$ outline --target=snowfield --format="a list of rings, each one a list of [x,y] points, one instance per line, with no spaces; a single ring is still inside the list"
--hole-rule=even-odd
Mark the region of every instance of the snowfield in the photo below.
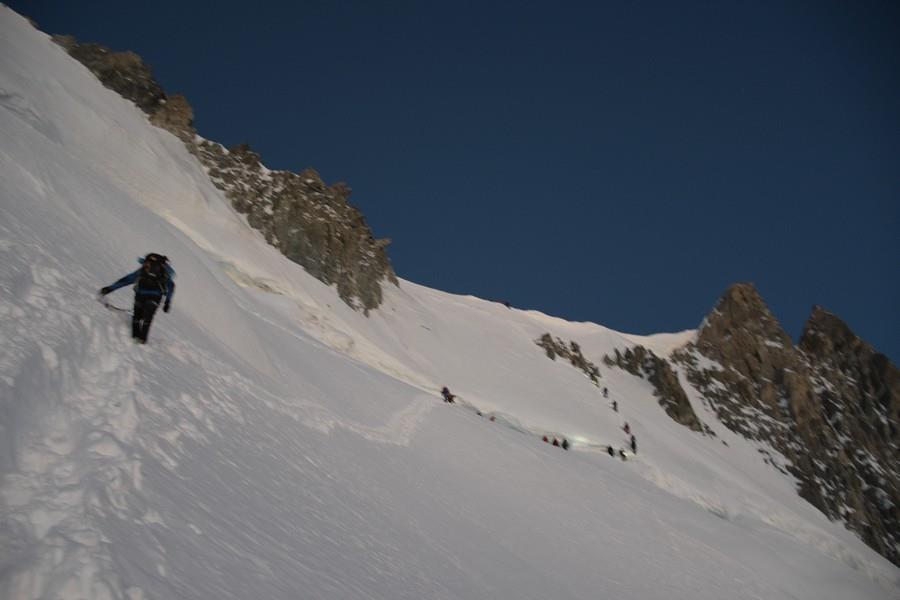
[[[794,482],[763,462],[756,445],[731,434],[692,396],[695,411],[719,436],[701,436],[673,422],[657,404],[649,383],[603,365],[603,354],[640,342],[663,356],[691,338],[693,332],[640,337],[407,283],[387,287],[385,304],[367,318],[344,305],[335,293],[265,243],[230,206],[179,140],[158,128],[21,17],[0,4],[0,488],[0,598],[17,599],[597,599],[900,599],[900,571],[796,495]],[[110,311],[95,300],[96,290],[137,267],[136,258],[154,250],[168,255],[179,275],[171,314],[158,313],[146,347],[131,342],[127,315]],[[584,374],[562,360],[551,361],[533,341],[545,333],[579,343],[585,356],[599,366],[609,399]],[[626,447],[625,420],[636,434],[640,452],[624,462],[606,455],[606,446]],[[540,441],[543,435],[568,439],[574,446],[567,452]],[[440,401],[443,384],[461,397],[453,406]],[[129,289],[109,297],[122,307],[130,304]]]

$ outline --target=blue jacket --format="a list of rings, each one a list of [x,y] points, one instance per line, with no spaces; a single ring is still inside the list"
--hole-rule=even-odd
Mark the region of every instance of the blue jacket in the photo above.
[[[110,292],[135,283],[135,295],[150,298],[154,297],[158,299],[162,297],[163,292],[155,287],[150,289],[142,288],[137,285],[140,275],[142,269],[139,269],[121,278],[108,287]],[[168,273],[167,288],[165,292],[167,298],[167,302],[171,302],[175,289],[174,278],[176,273],[169,265],[165,265]],[[139,259],[141,263],[143,259]]]

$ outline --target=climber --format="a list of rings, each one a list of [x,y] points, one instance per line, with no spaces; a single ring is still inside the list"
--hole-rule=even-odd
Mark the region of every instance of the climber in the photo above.
[[[637,448],[636,439],[634,435],[631,435],[630,439],[630,443],[633,454],[637,454]]]
[[[443,398],[445,403],[454,403],[455,399],[455,395],[450,392],[447,386],[444,386],[441,391]]]
[[[154,253],[148,253],[145,257],[138,259],[142,266],[137,270],[123,277],[111,285],[102,288],[99,293],[104,296],[122,287],[133,284],[135,293],[132,323],[132,337],[139,343],[146,343],[149,329],[156,311],[164,296],[163,312],[168,313],[171,307],[171,303],[175,288],[174,280],[175,274],[174,269],[170,265],[166,256]]]
[[[623,428],[623,429],[626,434],[630,434],[631,432],[629,424],[626,421]]]

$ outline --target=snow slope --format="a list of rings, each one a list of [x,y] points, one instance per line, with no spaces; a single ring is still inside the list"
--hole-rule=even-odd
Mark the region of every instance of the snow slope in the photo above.
[[[19,16],[0,5],[0,524],[0,597],[64,599],[279,598],[900,598],[899,570],[798,498],[791,481],[761,462],[755,446],[730,434],[695,402],[696,411],[721,437],[706,438],[673,423],[657,405],[648,383],[602,365],[602,354],[639,341],[663,354],[690,338],[692,332],[643,338],[402,282],[369,318],[348,309],[335,293],[269,247],[232,209],[176,138],[159,129]],[[135,257],[152,250],[169,254],[179,274],[172,313],[157,316],[146,347],[131,343],[126,316],[108,311],[93,299],[94,291],[136,267]],[[545,332],[579,343],[621,410],[615,413],[586,376],[562,361],[551,362],[533,341]],[[636,431],[640,453],[624,462],[606,456],[605,445],[624,446],[623,419]],[[544,434],[573,440],[569,453],[540,442]],[[457,406],[440,403],[437,391],[445,384],[462,397]],[[130,294],[122,289],[112,299],[127,306]]]

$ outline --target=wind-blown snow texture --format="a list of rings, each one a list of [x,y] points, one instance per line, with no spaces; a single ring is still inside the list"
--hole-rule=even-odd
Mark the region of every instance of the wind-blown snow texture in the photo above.
[[[755,446],[731,434],[695,401],[694,408],[720,437],[701,436],[671,421],[657,404],[648,383],[602,365],[602,354],[638,341],[662,353],[689,339],[691,334],[642,338],[403,283],[369,319],[351,310],[329,289],[272,249],[231,208],[177,138],[150,125],[138,109],[103,87],[89,72],[8,8],[0,7],[0,472],[0,598],[97,599],[248,598],[710,598],[883,598],[900,596],[897,569],[798,497],[792,481],[761,462]],[[134,258],[151,250],[168,253],[180,275],[172,313],[156,317],[147,347],[133,345],[125,318],[94,301],[94,290],[136,267]],[[533,341],[546,332],[579,343],[621,408],[616,414],[585,375],[561,361],[551,362]],[[607,457],[604,445],[624,446],[623,419],[637,435],[640,453],[626,462]],[[545,433],[574,441],[569,453],[539,441]],[[445,384],[462,397],[456,406],[441,403],[437,391]],[[121,305],[131,301],[125,289],[114,296]]]

